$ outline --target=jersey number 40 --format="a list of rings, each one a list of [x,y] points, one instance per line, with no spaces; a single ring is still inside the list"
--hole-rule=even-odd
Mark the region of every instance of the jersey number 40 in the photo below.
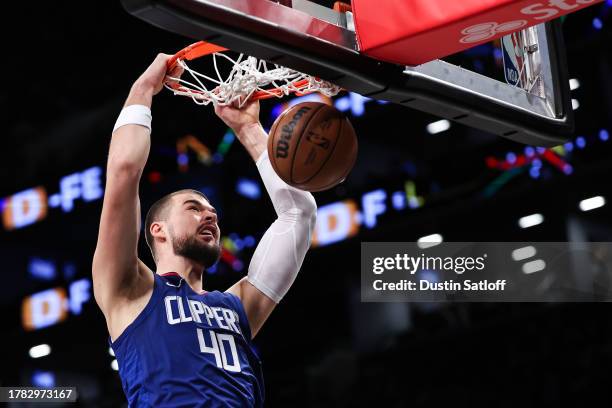
[[[202,353],[209,353],[213,355],[217,366],[231,372],[241,372],[241,368],[234,337],[229,334],[220,334],[212,330],[204,331],[198,327],[197,334],[200,350]],[[207,341],[205,333],[209,333],[209,345],[206,345]],[[228,352],[230,353],[229,358],[228,357]]]

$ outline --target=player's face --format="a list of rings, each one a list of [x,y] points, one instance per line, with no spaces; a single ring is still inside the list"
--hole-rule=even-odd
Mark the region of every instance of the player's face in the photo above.
[[[173,207],[170,218],[169,228],[170,236],[175,254],[191,259],[208,267],[212,266],[219,258],[221,252],[220,243],[220,230],[218,226],[216,210],[200,195],[185,193],[173,197]]]

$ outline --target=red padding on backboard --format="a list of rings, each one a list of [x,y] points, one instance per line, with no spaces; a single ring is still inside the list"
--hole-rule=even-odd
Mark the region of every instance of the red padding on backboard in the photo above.
[[[529,26],[539,24],[603,1],[604,0],[543,0],[539,2],[532,0],[351,0],[356,30],[361,53],[380,60],[405,65],[417,65],[461,51],[492,40]]]

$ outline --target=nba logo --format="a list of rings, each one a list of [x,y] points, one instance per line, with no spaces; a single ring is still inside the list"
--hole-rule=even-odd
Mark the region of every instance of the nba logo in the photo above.
[[[507,83],[513,86],[524,88],[526,84],[526,78],[524,54],[524,43],[520,32],[516,32],[509,35],[502,37],[501,42],[503,59],[504,75]]]
[[[326,150],[329,148],[330,144],[330,140],[327,138],[314,132],[310,131],[306,136],[306,140],[315,145],[321,147],[321,148]]]

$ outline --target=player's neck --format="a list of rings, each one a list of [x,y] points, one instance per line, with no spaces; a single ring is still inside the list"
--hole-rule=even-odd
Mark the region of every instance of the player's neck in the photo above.
[[[175,256],[170,259],[160,259],[156,266],[156,273],[161,274],[172,272],[178,273],[189,285],[197,294],[203,290],[203,273],[204,269],[203,265],[197,263],[192,260],[182,257]]]

